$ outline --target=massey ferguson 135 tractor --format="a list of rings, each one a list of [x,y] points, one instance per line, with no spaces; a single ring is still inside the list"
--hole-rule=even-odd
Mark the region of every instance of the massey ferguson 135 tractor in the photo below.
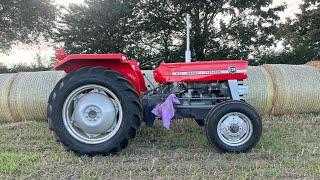
[[[98,154],[107,155],[114,152],[118,152],[127,147],[131,139],[135,137],[141,122],[144,121],[151,126],[155,117],[152,111],[155,106],[164,102],[171,95],[175,95],[181,103],[174,105],[174,118],[193,118],[200,124],[204,124],[207,137],[209,142],[223,152],[246,152],[256,145],[260,138],[262,130],[261,118],[254,108],[243,101],[243,97],[249,89],[246,85],[248,62],[240,60],[191,62],[190,43],[189,37],[190,29],[190,16],[187,20],[187,42],[186,63],[161,63],[154,71],[154,78],[160,85],[152,90],[147,90],[143,75],[136,60],[128,58],[121,54],[79,54],[66,56],[62,50],[56,50],[56,56],[57,60],[53,67],[57,70],[64,70],[67,74],[56,86],[50,96],[48,104],[47,115],[49,123],[49,128],[53,131],[57,141],[61,142],[66,148],[80,154],[94,155]]]

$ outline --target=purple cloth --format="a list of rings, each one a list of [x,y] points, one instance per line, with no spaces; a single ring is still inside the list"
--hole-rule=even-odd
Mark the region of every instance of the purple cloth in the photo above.
[[[175,94],[170,94],[172,95],[169,95],[165,102],[161,104],[158,104],[152,111],[153,114],[159,118],[162,118],[163,124],[163,125],[167,130],[168,128],[169,130],[171,121],[174,116],[175,112],[173,104],[181,104],[179,100],[176,96]]]

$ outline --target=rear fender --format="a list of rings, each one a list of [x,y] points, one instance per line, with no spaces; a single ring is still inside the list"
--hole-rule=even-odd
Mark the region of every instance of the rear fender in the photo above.
[[[125,56],[121,54],[76,54],[72,55],[66,56],[63,60],[54,62],[53,66],[55,70],[62,70],[68,73],[74,72],[82,68],[87,67],[103,67],[117,72],[121,74],[129,80],[132,84],[138,93],[142,93],[147,90],[142,73],[140,69],[136,60],[130,60]]]

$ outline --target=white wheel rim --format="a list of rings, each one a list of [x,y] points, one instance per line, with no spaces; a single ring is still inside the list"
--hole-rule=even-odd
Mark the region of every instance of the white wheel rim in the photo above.
[[[251,138],[253,131],[253,126],[251,121],[247,116],[242,113],[236,112],[231,112],[222,117],[219,121],[217,128],[217,132],[219,137],[222,142],[229,146],[236,147],[236,146],[240,146],[246,143]]]
[[[62,113],[63,120],[65,127],[71,136],[77,140],[83,143],[88,144],[99,144],[107,141],[113,137],[119,130],[122,123],[123,117],[123,110],[120,101],[116,95],[112,91],[105,87],[99,85],[93,84],[82,86],[76,89],[69,94],[64,103]],[[92,103],[92,106],[88,107],[88,102],[87,100],[85,105],[81,100],[84,97],[88,98],[93,97],[101,97],[101,101],[96,103]],[[86,109],[94,109],[91,111],[76,111],[77,107],[84,104]],[[92,134],[87,131],[95,131],[95,127],[101,131]],[[104,116],[101,117],[96,114],[102,113]],[[107,129],[111,123],[113,126]],[[104,108],[106,104],[108,108]],[[76,119],[73,117],[81,117]],[[96,126],[88,126],[93,124]],[[103,128],[107,124],[109,125]]]

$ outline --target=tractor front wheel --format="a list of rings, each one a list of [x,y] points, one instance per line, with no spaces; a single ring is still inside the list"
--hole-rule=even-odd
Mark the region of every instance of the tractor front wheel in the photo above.
[[[209,112],[205,122],[205,126],[207,137],[210,143],[216,147],[223,152],[230,152],[237,153],[246,152],[253,148],[258,142],[261,136],[262,132],[262,123],[260,115],[256,111],[253,107],[246,103],[241,101],[227,101],[218,105]]]
[[[121,75],[115,72],[101,68],[84,68],[76,72],[69,74],[57,84],[50,96],[48,106],[48,110],[47,114],[49,122],[49,127],[53,132],[58,141],[62,143],[67,148],[79,154],[95,155],[98,154],[107,155],[113,152],[118,152],[126,147],[131,139],[135,137],[136,133],[141,122],[142,111],[139,97],[130,82]]]

